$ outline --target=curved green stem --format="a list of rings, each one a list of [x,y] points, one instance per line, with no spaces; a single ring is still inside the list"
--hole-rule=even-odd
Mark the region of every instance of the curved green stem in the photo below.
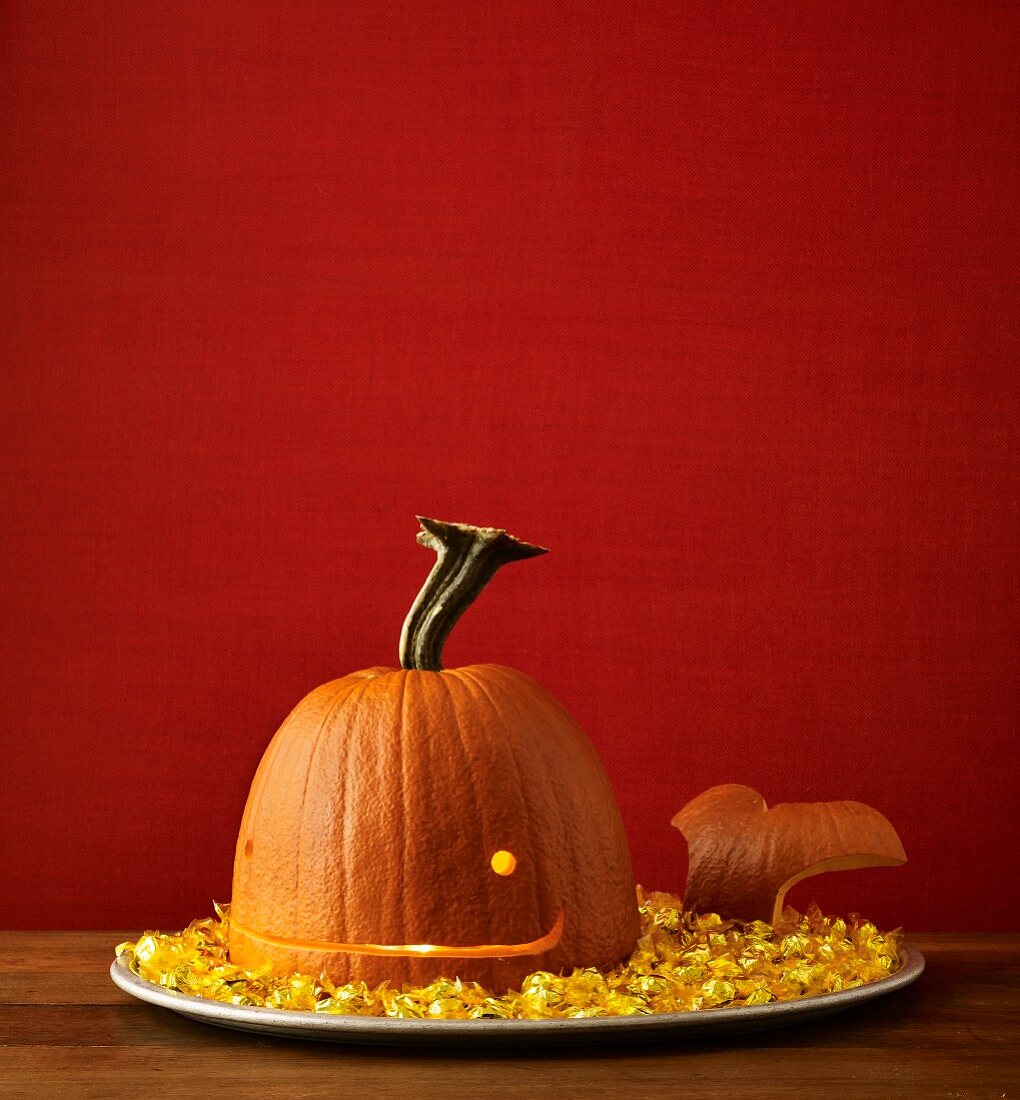
[[[438,553],[437,561],[412,606],[403,626],[400,642],[400,662],[403,669],[440,671],[443,645],[456,622],[502,565],[546,553],[547,549],[522,542],[501,529],[485,528],[418,517],[422,529],[417,538],[420,543]]]

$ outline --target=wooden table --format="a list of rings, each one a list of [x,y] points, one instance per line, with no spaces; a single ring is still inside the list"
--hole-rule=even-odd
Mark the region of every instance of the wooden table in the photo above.
[[[1001,1097],[1020,1093],[1020,935],[916,935],[911,940],[926,954],[928,967],[918,984],[868,1006],[811,1025],[720,1040],[670,1045],[607,1047],[583,1051],[523,1050],[514,1053],[437,1051],[430,1053],[264,1039],[205,1026],[129,999],[107,977],[113,946],[131,935],[107,932],[0,933],[0,1097],[177,1097],[222,1095],[232,1097],[422,1097],[624,1097],[825,1095],[830,1098],[886,1096]]]

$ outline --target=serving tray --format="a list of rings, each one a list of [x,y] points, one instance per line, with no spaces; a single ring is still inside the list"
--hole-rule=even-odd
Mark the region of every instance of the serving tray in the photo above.
[[[409,1046],[445,1046],[564,1045],[606,1042],[681,1041],[709,1036],[744,1033],[804,1023],[833,1015],[877,999],[915,982],[924,970],[924,958],[917,949],[902,946],[903,966],[893,975],[869,984],[832,993],[756,1006],[709,1009],[691,1012],[570,1019],[514,1020],[433,1020],[352,1016],[236,1005],[169,991],[142,978],[130,969],[128,952],[117,957],[111,967],[112,981],[131,996],[204,1023],[236,1030],[301,1039],[351,1044]]]

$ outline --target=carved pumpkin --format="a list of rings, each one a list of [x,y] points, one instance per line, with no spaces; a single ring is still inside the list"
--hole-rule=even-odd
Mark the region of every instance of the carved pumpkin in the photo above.
[[[625,833],[608,779],[592,745],[562,705],[522,672],[490,663],[443,671],[440,650],[453,624],[502,564],[545,552],[498,531],[423,519],[419,541],[437,552],[438,560],[403,625],[400,669],[370,668],[328,683],[301,700],[268,746],[251,787],[236,848],[230,928],[230,958],[246,968],[269,963],[275,972],[325,973],[336,983],[354,980],[425,983],[442,976],[478,981],[495,990],[507,989],[533,970],[590,966],[608,968],[631,953],[639,930],[636,897]]]

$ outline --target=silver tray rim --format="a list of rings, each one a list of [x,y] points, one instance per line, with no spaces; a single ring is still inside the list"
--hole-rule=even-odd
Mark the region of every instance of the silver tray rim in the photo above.
[[[571,1019],[535,1020],[433,1020],[356,1016],[234,1005],[168,990],[141,977],[130,968],[128,951],[113,960],[109,973],[115,985],[134,998],[201,1022],[225,1028],[283,1037],[341,1043],[404,1046],[471,1046],[559,1044],[677,1040],[724,1034],[738,1034],[804,1023],[836,1014],[905,988],[920,978],[926,963],[920,950],[906,944],[900,946],[904,964],[892,975],[856,988],[757,1006],[718,1008],[687,1012]]]

